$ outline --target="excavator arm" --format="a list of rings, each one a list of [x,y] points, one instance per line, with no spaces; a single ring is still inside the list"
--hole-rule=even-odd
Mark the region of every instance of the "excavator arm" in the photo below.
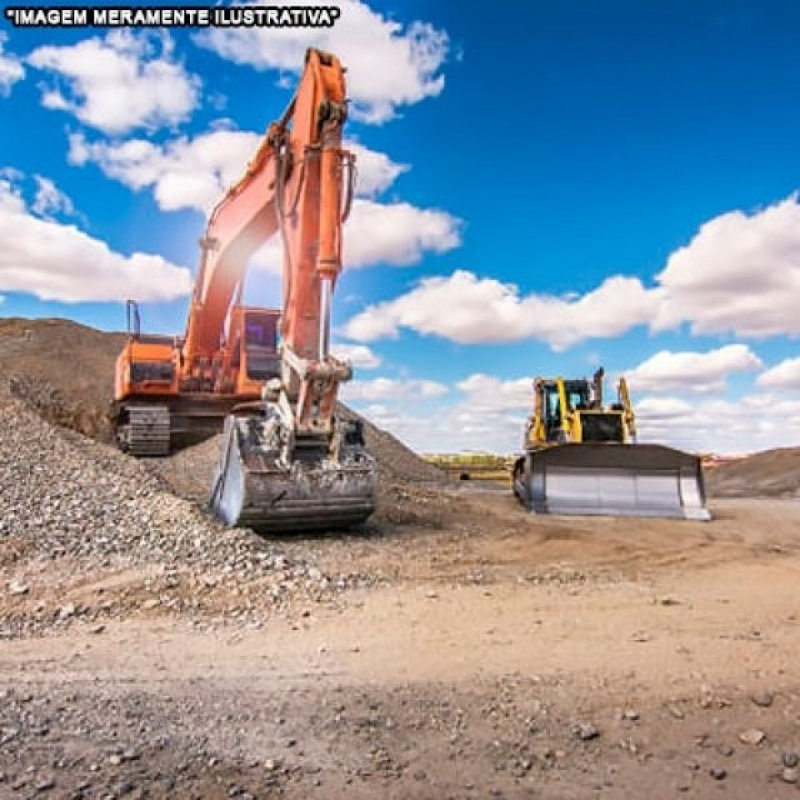
[[[261,245],[280,233],[283,245],[283,301],[281,322],[283,378],[297,430],[330,433],[337,381],[350,375],[345,365],[331,363],[328,357],[331,297],[336,279],[341,270],[341,226],[353,184],[353,157],[340,146],[347,111],[343,70],[336,56],[309,49],[305,69],[294,98],[281,119],[270,126],[261,145],[243,177],[213,210],[203,239],[201,263],[194,290],[183,351],[183,374],[214,382],[214,376],[228,376],[227,364],[214,364],[227,352],[226,341],[230,336],[230,310],[239,301],[248,260]]]
[[[231,189],[212,214],[206,233],[203,260],[192,304],[184,347],[184,364],[192,376],[210,364],[213,375],[226,375],[225,363],[214,365],[215,354],[224,354],[230,333],[229,311],[238,301],[247,260],[262,243],[279,234],[283,244],[283,304],[281,322],[280,379],[267,382],[261,403],[235,412],[226,422],[221,459],[212,488],[211,506],[229,524],[244,524],[263,529],[315,528],[359,522],[373,511],[377,477],[373,459],[365,452],[359,426],[337,421],[334,414],[339,384],[351,377],[350,365],[329,355],[331,301],[336,280],[341,270],[342,222],[349,207],[354,178],[353,157],[342,148],[342,130],[347,114],[344,72],[336,56],[312,49],[307,52],[305,69],[295,96],[280,121],[273,123],[244,177]]]

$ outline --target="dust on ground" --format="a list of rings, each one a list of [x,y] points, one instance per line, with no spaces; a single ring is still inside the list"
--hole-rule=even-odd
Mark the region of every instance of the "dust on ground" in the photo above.
[[[403,447],[368,431],[384,469],[378,513],[356,531],[267,538],[221,528],[202,507],[204,481],[217,452],[213,441],[160,461],[134,461],[97,442],[33,417],[20,396],[2,403],[5,482],[0,537],[0,797],[270,798],[479,798],[800,797],[800,675],[796,656],[800,642],[800,504],[790,498],[711,499],[714,522],[593,518],[541,518],[524,513],[507,491],[445,483]],[[62,403],[85,413],[92,386],[104,383],[98,366],[79,392],[55,362],[36,322],[23,325],[40,337],[39,351],[26,361],[24,342],[0,343],[0,384],[12,375],[46,381]],[[79,332],[72,344],[90,366],[93,347],[115,350],[104,334]]]

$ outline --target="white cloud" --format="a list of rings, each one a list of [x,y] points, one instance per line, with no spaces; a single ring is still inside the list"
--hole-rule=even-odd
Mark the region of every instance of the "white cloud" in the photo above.
[[[345,326],[348,337],[363,341],[396,336],[402,327],[424,334],[434,334],[463,344],[541,339],[557,350],[590,338],[620,336],[635,326],[646,324],[655,333],[689,322],[693,333],[730,333],[752,337],[800,334],[800,317],[795,310],[800,292],[800,204],[796,195],[750,216],[739,211],[724,214],[703,225],[689,244],[671,255],[653,287],[646,287],[638,278],[614,275],[583,296],[561,298],[535,293],[521,297],[518,287],[460,270],[446,277],[428,277],[409,292],[390,301],[368,307]],[[439,313],[442,307],[454,310],[446,316]]]
[[[745,344],[732,344],[705,353],[660,351],[636,367],[625,372],[632,391],[657,392],[687,391],[703,393],[724,391],[727,377],[733,373],[757,370],[764,366],[761,361]]]
[[[53,214],[64,214],[69,216],[74,214],[74,207],[70,198],[58,189],[53,181],[35,174],[34,178],[37,187],[32,209],[38,216],[48,217]]]
[[[136,190],[151,188],[159,207],[164,210],[193,209],[206,213],[224,196],[225,191],[243,175],[248,162],[256,152],[262,137],[256,133],[228,130],[216,130],[191,139],[181,137],[160,146],[143,139],[133,139],[123,143],[89,142],[81,132],[70,136],[69,161],[78,165],[94,162],[109,176]],[[364,197],[356,197],[344,229],[344,268],[359,268],[381,263],[404,266],[418,262],[426,252],[442,253],[460,244],[460,221],[446,212],[434,209],[420,209],[406,203],[383,204]],[[359,165],[359,194],[372,195],[386,188],[406,167],[394,163],[386,155],[352,142],[344,145],[356,152]],[[277,274],[281,272],[282,252],[280,237],[276,236],[253,255],[251,265]]]
[[[342,385],[341,390],[342,400],[346,402],[351,401],[372,401],[414,397],[433,398],[446,394],[449,390],[445,385],[432,380],[376,378],[369,380],[352,380]]]
[[[331,345],[331,352],[336,357],[350,361],[355,368],[368,369],[373,369],[379,367],[381,363],[381,358],[368,347],[364,345],[341,343],[335,343]]]
[[[396,266],[408,266],[419,262],[426,252],[443,253],[460,245],[460,221],[446,212],[433,209],[420,209],[405,203],[384,204],[364,199],[355,199],[350,214],[343,227],[342,259],[344,269],[359,269],[381,263]],[[251,266],[280,275],[283,249],[280,237],[276,236],[263,245],[251,258]]]
[[[761,387],[771,389],[800,389],[800,358],[786,359],[775,366],[767,370],[759,376],[756,382]]]
[[[71,112],[82,122],[110,134],[121,134],[138,127],[151,129],[184,121],[199,104],[200,79],[186,72],[182,65],[173,60],[173,44],[169,35],[152,33],[133,34],[126,30],[113,30],[104,39],[94,38],[85,39],[72,46],[45,46],[32,51],[26,62],[37,69],[54,72],[62,80],[43,89],[42,99],[44,107]]]
[[[344,142],[344,147],[355,156],[357,175],[356,192],[357,196],[373,197],[382,192],[394,183],[397,177],[410,169],[409,165],[395,163],[386,154],[372,150],[357,142],[350,140]]]
[[[735,401],[713,398],[682,406],[686,402],[679,398],[648,398],[636,404],[639,442],[661,442],[687,451],[723,454],[744,454],[772,448],[800,444],[800,401],[780,401],[770,395],[750,395]],[[668,413],[670,403],[674,411],[673,415]]]
[[[635,404],[635,412],[639,417],[652,423],[659,422],[663,420],[679,420],[692,413],[693,406],[684,399],[672,397],[649,396],[642,399]]]
[[[255,132],[232,130],[223,126],[193,138],[179,137],[159,145],[145,139],[131,139],[124,142],[90,141],[80,132],[69,136],[69,161],[77,166],[93,162],[108,176],[133,189],[151,188],[160,207],[164,210],[194,209],[206,214],[221,198],[227,189],[244,175],[248,163],[256,153],[264,136]],[[357,170],[356,196],[366,198],[372,198],[389,187],[399,175],[408,170],[409,166],[395,163],[385,154],[371,149],[357,142],[346,140],[343,146],[355,155]]]
[[[379,338],[396,336],[401,326],[425,334],[434,334],[460,343],[507,342],[527,338],[537,338],[548,342],[557,350],[589,337],[611,337],[623,333],[635,324],[644,324],[652,317],[657,297],[647,291],[636,278],[610,277],[594,291],[577,299],[567,300],[551,296],[533,294],[521,298],[517,286],[478,276],[466,271],[457,271],[448,277],[424,278],[415,289],[394,300],[368,307],[345,326],[346,336],[358,341],[372,341]]]
[[[3,52],[7,36],[3,31],[0,31],[0,96],[8,96],[14,83],[24,78],[25,72],[23,67],[21,61],[14,56]]]
[[[0,290],[29,293],[45,301],[79,302],[90,301],[119,301],[129,298],[141,301],[157,301],[170,300],[186,295],[190,286],[189,270],[172,265],[160,256],[136,252],[128,257],[114,252],[103,242],[89,236],[73,225],[64,225],[34,216],[28,209],[21,195],[7,179],[0,179],[0,240],[4,243],[0,251]]]
[[[351,214],[344,227],[344,258],[346,267],[359,268],[378,263],[386,263],[399,266],[407,266],[418,262],[426,252],[443,253],[456,248],[460,243],[459,221],[447,212],[435,209],[421,209],[406,203],[381,204],[368,200],[356,199],[353,204]]]
[[[404,28],[400,23],[386,18],[358,0],[339,0],[341,14],[332,28],[307,29],[293,28],[215,28],[198,34],[194,40],[234,63],[250,65],[258,69],[298,73],[304,61],[305,50],[310,46],[336,53],[347,70],[347,85],[354,118],[370,123],[382,123],[395,116],[399,108],[439,94],[444,89],[444,78],[440,71],[448,53],[449,43],[446,33],[424,22],[413,22]],[[269,5],[288,5],[288,0],[272,0]]]
[[[105,174],[136,190],[151,188],[160,209],[165,210],[195,209],[206,215],[224,195],[227,189],[243,176],[248,162],[256,152],[262,137],[254,133],[231,130],[216,130],[191,139],[180,137],[160,146],[144,139],[132,139],[122,143],[90,142],[80,133],[70,135],[69,162],[76,165],[83,165],[89,162],[96,163]]]
[[[531,410],[533,406],[533,382],[531,378],[524,378],[513,380],[502,380],[496,377],[480,373],[476,373],[457,383],[455,387],[467,395],[466,406],[471,409],[498,411],[513,410]]]
[[[665,269],[656,278],[666,295],[652,326],[656,331],[674,327],[684,321],[689,322],[693,333],[721,333],[730,331],[742,336],[769,336],[783,334],[800,334],[800,317],[797,313],[797,298],[800,294],[800,206],[796,195],[751,215],[736,211],[723,214],[704,224],[689,244],[671,254]]]

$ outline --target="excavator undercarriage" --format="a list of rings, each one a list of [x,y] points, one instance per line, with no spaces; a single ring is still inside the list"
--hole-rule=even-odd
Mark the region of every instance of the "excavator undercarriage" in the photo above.
[[[513,472],[513,491],[522,504],[535,513],[679,518],[693,520],[709,520],[711,515],[706,506],[700,457],[661,445],[636,443],[635,419],[624,379],[620,381],[618,402],[609,407],[602,405],[602,370],[598,370],[591,385],[587,380],[537,379],[534,383],[535,407],[526,429],[525,454],[516,461]]]

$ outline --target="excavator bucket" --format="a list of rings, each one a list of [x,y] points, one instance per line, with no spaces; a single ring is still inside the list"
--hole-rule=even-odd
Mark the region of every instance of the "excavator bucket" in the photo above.
[[[282,463],[279,451],[267,444],[264,419],[231,415],[226,421],[220,461],[212,483],[210,503],[215,514],[231,526],[248,527],[265,532],[281,532],[343,528],[363,521],[374,511],[377,486],[377,472],[374,460],[364,449],[359,435],[349,430],[342,433],[336,458],[318,449],[297,453],[291,464]]]
[[[537,513],[680,518],[692,520],[709,520],[712,516],[706,507],[701,463],[698,457],[665,446],[649,444],[629,445],[610,443],[581,443],[529,450],[516,466],[514,477],[514,493],[528,509]]]

